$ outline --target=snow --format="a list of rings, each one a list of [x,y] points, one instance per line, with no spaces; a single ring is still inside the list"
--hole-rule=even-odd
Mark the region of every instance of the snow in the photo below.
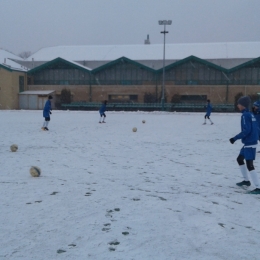
[[[19,60],[23,60],[22,58],[14,54],[0,48],[0,62],[3,63],[4,63],[4,59],[8,59],[9,58]]]
[[[213,125],[203,125],[204,113],[130,112],[119,112],[107,111],[107,124],[98,124],[99,116],[98,111],[53,111],[48,131],[40,130],[43,122],[42,111],[10,110],[1,110],[0,115],[2,137],[0,141],[0,162],[1,166],[0,183],[0,259],[7,259],[125,259],[157,260],[192,259],[206,260],[241,259],[259,259],[259,231],[260,196],[246,194],[244,189],[238,187],[234,184],[242,179],[236,160],[237,156],[242,145],[239,141],[231,145],[228,140],[240,131],[240,114],[212,114]],[[41,167],[42,175],[38,178],[31,177],[29,171],[31,166]],[[12,144],[18,144],[18,151],[14,153],[9,150]],[[254,165],[260,171],[259,153]],[[133,127],[137,127],[137,132],[132,131]]]
[[[162,60],[163,50],[163,44],[142,44],[138,45],[90,45],[68,46],[56,46],[43,48],[27,58],[27,62],[33,59],[36,61],[49,61],[59,57],[74,61],[112,61],[122,57],[123,56],[136,61],[141,60]],[[197,43],[175,44],[166,43],[166,60],[180,60],[192,55],[202,59],[229,59],[256,58],[260,56],[260,42],[222,42],[218,43]]]
[[[9,52],[2,49],[0,49],[0,65],[7,67],[9,69],[21,71],[27,71],[27,68],[17,63],[10,59],[20,60],[24,60],[23,59]]]
[[[56,91],[54,90],[36,90],[34,91],[25,91],[18,94],[21,95],[33,95],[31,94],[36,95],[48,95]]]
[[[5,68],[10,69],[12,70],[25,72],[29,70],[25,67],[9,59],[7,59],[6,62],[1,64],[1,65],[7,67]]]

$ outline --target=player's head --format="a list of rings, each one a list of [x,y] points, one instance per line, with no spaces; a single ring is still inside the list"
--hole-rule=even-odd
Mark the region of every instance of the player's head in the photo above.
[[[48,97],[49,100],[53,99],[53,98],[50,94]]]
[[[252,111],[255,112],[258,110],[260,105],[258,101],[254,102],[252,107]]]
[[[243,96],[239,98],[237,104],[238,109],[241,111],[245,109],[248,109],[251,102],[251,100],[249,96]]]
[[[208,98],[207,103],[210,103],[210,100]]]
[[[107,104],[107,100],[104,100],[104,104],[106,105]]]

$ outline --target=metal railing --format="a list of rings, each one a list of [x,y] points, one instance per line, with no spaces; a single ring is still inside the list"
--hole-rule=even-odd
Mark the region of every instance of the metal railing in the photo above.
[[[162,103],[107,103],[107,111],[139,111],[137,110],[144,111],[162,111]],[[165,103],[164,105],[165,111],[172,112],[176,111],[177,112],[206,112],[205,104],[195,103]],[[101,103],[93,102],[73,102],[69,104],[61,104],[62,109],[67,110],[65,109],[72,110],[99,110],[101,106]],[[234,104],[222,104],[214,105],[213,103],[213,112],[235,112]]]

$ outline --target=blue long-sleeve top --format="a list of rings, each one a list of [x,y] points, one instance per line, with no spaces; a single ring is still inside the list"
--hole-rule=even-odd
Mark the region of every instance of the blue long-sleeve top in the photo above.
[[[253,114],[251,113],[246,109],[245,109],[240,112],[242,113],[241,120],[241,132],[233,138],[236,140],[241,139],[242,142],[245,146],[256,145],[258,141],[258,129],[257,122]]]
[[[206,115],[209,116],[210,116],[210,115],[212,111],[212,106],[209,102],[206,107]]]
[[[102,104],[102,105],[99,111],[101,115],[102,114],[106,111],[106,104]]]
[[[43,112],[43,117],[49,117],[50,116],[50,112],[52,109],[51,105],[51,101],[49,100],[47,100],[44,107]]]

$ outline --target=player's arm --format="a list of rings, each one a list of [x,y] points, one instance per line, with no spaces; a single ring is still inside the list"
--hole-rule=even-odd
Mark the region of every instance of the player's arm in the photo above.
[[[241,139],[245,137],[250,133],[251,129],[251,119],[252,121],[251,117],[243,115],[242,118],[242,129],[241,133],[240,133],[234,137],[234,139],[235,141],[239,139]]]

